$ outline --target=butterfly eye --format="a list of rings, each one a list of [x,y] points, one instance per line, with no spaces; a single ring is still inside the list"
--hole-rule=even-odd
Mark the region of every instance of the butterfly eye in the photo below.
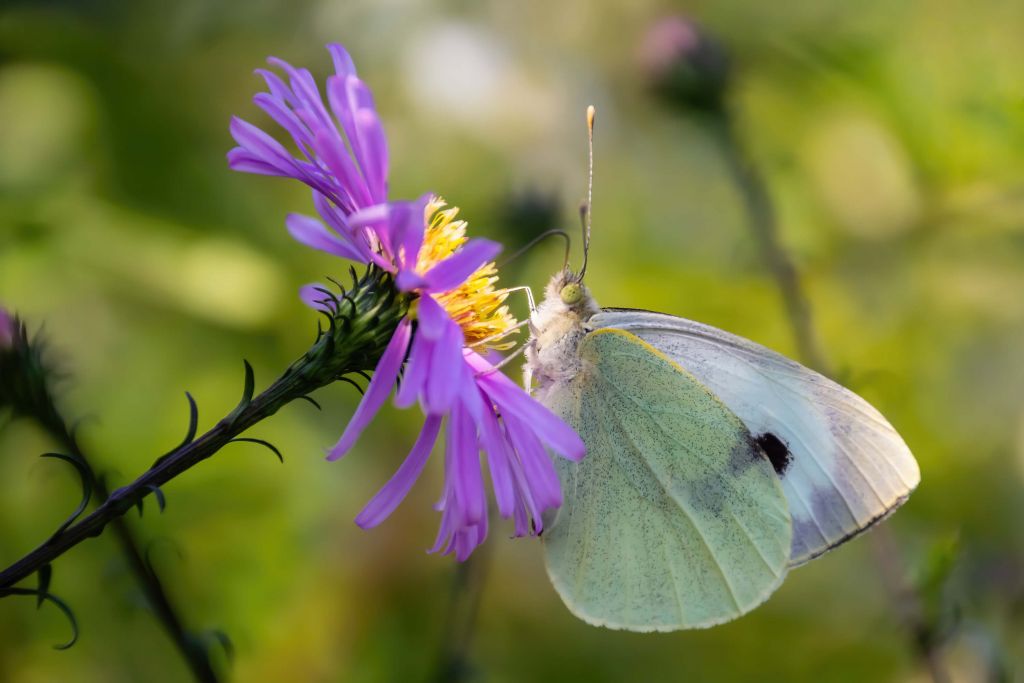
[[[569,305],[574,305],[580,302],[583,297],[583,293],[582,286],[578,283],[569,283],[562,287],[560,293],[560,297],[564,304]]]

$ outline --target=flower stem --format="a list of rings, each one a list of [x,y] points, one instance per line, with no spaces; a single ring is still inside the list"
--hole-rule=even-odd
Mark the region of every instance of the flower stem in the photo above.
[[[786,308],[801,361],[827,376],[832,376],[831,368],[814,332],[810,302],[801,284],[798,272],[789,255],[779,240],[775,209],[765,181],[751,161],[737,132],[732,112],[725,105],[715,112],[710,122],[736,186],[742,196],[748,217],[748,225],[765,263],[776,282]],[[910,635],[913,650],[928,671],[934,683],[946,683],[950,680],[943,664],[939,647],[930,636],[932,630],[922,614],[918,593],[905,579],[905,563],[888,527],[879,524],[868,537],[879,563],[879,571],[882,582],[896,607],[897,616]]]
[[[484,587],[491,562],[492,543],[484,543],[465,561],[456,565],[446,619],[440,646],[439,659],[433,680],[439,683],[456,683],[474,679],[469,655]]]
[[[194,424],[190,426],[189,436],[183,444],[158,460],[152,467],[128,485],[114,491],[90,514],[47,540],[0,573],[0,590],[14,586],[86,539],[100,534],[108,524],[119,518],[166,483],[216,453],[250,427],[274,414],[285,405],[348,374],[372,370],[408,307],[408,302],[394,287],[389,275],[371,266],[362,277],[354,281],[353,286],[336,297],[326,294],[331,300],[325,303],[330,328],[321,334],[311,348],[265,391],[253,398],[251,369],[247,367],[246,386],[242,400],[235,409],[204,434],[194,439]]]
[[[755,242],[780,291],[792,329],[799,356],[806,363],[820,372],[827,373],[827,362],[813,329],[810,303],[801,285],[799,274],[792,260],[778,238],[776,213],[764,179],[750,160],[736,130],[735,121],[728,109],[722,109],[711,119],[713,130],[734,183],[742,196],[748,217],[748,224]]]
[[[111,526],[122,554],[157,619],[186,662],[195,680],[201,683],[217,683],[219,678],[206,651],[196,646],[171,598],[167,593],[159,577],[145,559],[131,526],[124,517],[111,520]],[[82,450],[74,434],[51,401],[47,415],[41,417],[42,426],[72,455],[77,456],[90,472],[94,496],[100,501],[109,499],[109,491],[101,478],[97,476],[89,460]]]

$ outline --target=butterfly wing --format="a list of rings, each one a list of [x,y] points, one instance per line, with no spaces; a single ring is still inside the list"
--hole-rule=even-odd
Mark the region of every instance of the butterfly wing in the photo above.
[[[577,463],[557,459],[565,502],[543,535],[549,577],[571,611],[590,624],[639,631],[663,631],[711,626],[738,617],[764,601],[781,582],[787,570],[792,529],[785,498],[773,469],[740,420],[683,368],[635,336],[618,330],[602,330],[586,335],[579,348],[584,369],[573,380],[540,390],[538,398],[580,432],[587,446],[587,457]]]
[[[779,470],[794,526],[791,566],[802,564],[851,538],[889,514],[906,500],[920,480],[918,465],[903,440],[881,414],[859,396],[814,371],[750,341],[706,325],[660,313],[619,309],[606,309],[589,320],[597,328],[623,329],[641,338],[690,371],[737,415],[755,437],[762,436]]]

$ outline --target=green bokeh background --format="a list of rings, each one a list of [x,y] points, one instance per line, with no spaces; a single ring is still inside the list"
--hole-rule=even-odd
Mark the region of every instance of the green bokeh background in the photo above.
[[[589,282],[600,303],[655,309],[707,322],[791,354],[796,347],[775,285],[762,264],[717,144],[698,119],[666,108],[645,89],[636,58],[645,30],[666,13],[686,12],[714,31],[732,52],[737,75],[729,94],[745,144],[768,180],[779,213],[781,238],[797,263],[812,302],[816,332],[841,378],[874,403],[902,433],[921,463],[923,485],[885,528],[898,557],[885,556],[877,539],[860,539],[795,572],[769,602],[745,618],[707,631],[641,636],[591,628],[569,615],[545,578],[539,542],[508,539],[509,525],[497,526],[470,661],[479,680],[692,681],[928,681],[879,566],[898,561],[913,581],[953,546],[953,571],[922,597],[961,618],[940,658],[954,681],[983,681],[994,659],[1019,673],[1024,665],[1024,65],[1024,5],[1016,0],[754,2],[545,2],[388,0],[384,2],[8,1],[0,7],[0,300],[43,329],[69,379],[59,386],[68,415],[96,418],[82,426],[81,439],[116,484],[129,481],[181,438],[187,420],[186,389],[199,401],[201,425],[210,426],[236,403],[245,357],[263,387],[312,341],[316,322],[294,295],[304,282],[343,273],[347,265],[291,242],[282,224],[287,211],[310,212],[308,193],[296,183],[231,173],[224,162],[231,114],[269,125],[249,99],[262,83],[252,72],[270,53],[328,75],[327,41],[344,42],[375,92],[390,141],[392,197],[436,191],[460,207],[475,232],[516,246],[538,232],[526,219],[509,221],[509,199],[531,191],[560,201],[557,224],[572,228],[585,181],[583,110],[591,102],[599,107],[594,234]],[[165,487],[168,510],[132,520],[191,628],[224,630],[235,644],[230,678],[239,681],[425,681],[436,666],[455,562],[427,553],[439,518],[430,506],[440,492],[440,463],[436,458],[405,504],[378,530],[363,533],[351,520],[402,459],[417,432],[417,414],[387,409],[346,459],[329,465],[322,458],[359,399],[349,386],[320,391],[323,413],[295,404],[251,431],[285,451],[285,465],[254,446],[234,445]],[[68,627],[56,611],[17,597],[0,602],[0,681],[184,681],[188,672],[146,609],[108,534],[78,547],[55,564],[53,589],[75,608],[84,634],[74,649],[55,652]],[[34,457],[53,446],[32,424],[17,420],[0,428],[0,564],[7,564],[45,538],[74,505],[77,485],[66,467]],[[561,263],[560,246],[551,242],[505,270],[505,283],[540,287]]]

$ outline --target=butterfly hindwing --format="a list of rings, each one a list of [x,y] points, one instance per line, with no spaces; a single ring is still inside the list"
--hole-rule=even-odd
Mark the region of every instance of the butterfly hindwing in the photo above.
[[[646,341],[692,373],[735,413],[769,453],[778,471],[788,501],[794,528],[790,565],[799,565],[823,553],[871,526],[903,503],[920,480],[919,468],[905,443],[880,413],[857,395],[821,375],[758,344],[709,326],[664,314],[623,309],[605,309],[589,320],[595,328],[626,330]]]
[[[571,611],[591,624],[642,631],[705,627],[733,619],[761,603],[777,588],[787,571],[792,531],[786,500],[771,465],[740,420],[687,371],[631,333],[615,330],[600,330],[586,335],[578,351],[584,369],[572,379],[548,387],[538,397],[583,435],[589,454],[579,463],[558,460],[565,502],[543,535],[549,576]]]

